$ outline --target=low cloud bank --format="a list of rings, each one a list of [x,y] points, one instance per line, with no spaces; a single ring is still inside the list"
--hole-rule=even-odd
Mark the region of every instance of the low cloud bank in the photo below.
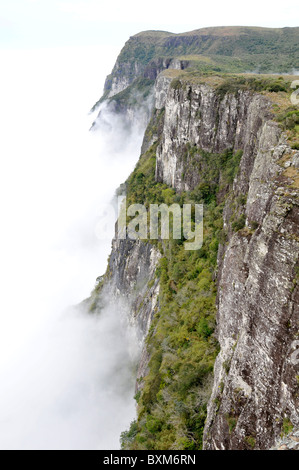
[[[0,118],[3,134],[0,145],[3,158],[0,187],[2,210],[0,250],[1,259],[0,278],[2,289],[0,300],[0,449],[119,449],[119,436],[135,414],[132,368],[136,359],[135,342],[128,326],[124,329],[118,308],[113,305],[107,306],[100,317],[90,316],[68,307],[78,303],[88,296],[98,275],[104,273],[111,244],[110,240],[98,240],[96,226],[102,215],[102,207],[110,202],[118,185],[124,181],[138,160],[143,133],[132,128],[129,135],[116,121],[107,131],[99,133],[88,132],[93,116],[86,116],[91,104],[91,85],[93,85],[93,99],[97,100],[100,88],[90,76],[102,76],[102,82],[111,62],[110,51],[98,51],[105,72],[95,66],[95,51],[50,51],[26,51],[1,53],[3,69],[0,97],[2,105]]]

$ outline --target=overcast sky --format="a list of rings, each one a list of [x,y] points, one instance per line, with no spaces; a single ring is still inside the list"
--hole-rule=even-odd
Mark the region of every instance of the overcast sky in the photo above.
[[[248,2],[232,0],[208,2],[201,2],[197,0],[186,0],[179,4],[171,1],[152,0],[148,2],[115,0],[111,2],[100,0],[0,0],[0,48],[14,47],[20,48],[68,46],[113,45],[119,48],[129,36],[146,29],[155,29],[176,32],[183,32],[202,27],[228,25],[244,25],[272,27],[298,26],[298,0],[287,0],[283,2],[275,0],[269,1],[252,0]]]

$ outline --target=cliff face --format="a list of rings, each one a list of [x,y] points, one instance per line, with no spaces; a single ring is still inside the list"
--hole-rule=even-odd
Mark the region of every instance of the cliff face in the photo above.
[[[156,267],[161,255],[157,248],[148,243],[145,243],[140,240],[120,240],[116,237],[112,243],[112,249],[108,264],[108,281],[111,295],[117,298],[122,298],[129,304],[131,321],[136,325],[140,342],[143,343],[144,339],[147,334],[154,314],[158,307],[159,281],[155,276]]]
[[[290,181],[284,176],[285,170],[279,163],[284,159],[285,165],[298,165],[298,155],[287,146],[276,124],[270,121],[262,126],[257,143],[257,153],[254,159],[252,171],[247,172],[248,194],[245,211],[246,223],[244,229],[229,237],[228,245],[220,253],[218,278],[218,338],[221,350],[215,365],[213,393],[209,405],[205,434],[205,449],[242,449],[247,446],[259,449],[269,448],[279,436],[284,421],[288,420],[295,426],[299,426],[298,366],[291,361],[291,355],[294,350],[294,342],[298,336],[299,314],[298,304],[299,294],[296,276],[298,269],[299,242],[298,233],[299,214],[298,207],[298,188],[290,186]],[[237,178],[234,183],[234,197],[238,196],[244,186],[244,178]],[[225,226],[229,226],[228,214],[230,210],[227,206],[224,215]],[[244,165],[248,169],[245,161],[241,161],[241,176]]]
[[[196,160],[192,148],[196,147],[207,152],[220,153],[226,149],[243,150],[243,168],[246,173],[251,170],[258,143],[259,136],[263,124],[271,115],[271,103],[261,95],[255,95],[248,91],[239,91],[235,94],[228,93],[223,96],[212,87],[207,84],[193,85],[178,81],[169,86],[169,79],[161,75],[157,81],[156,88],[156,108],[165,107],[165,119],[162,139],[157,151],[157,161],[156,176],[158,181],[162,181],[180,191],[192,190],[200,183],[202,176],[196,167]]]
[[[243,150],[240,169],[224,209],[224,226],[229,234],[227,244],[219,248],[217,335],[222,350],[216,360],[213,391],[208,410],[208,416],[205,429],[205,449],[241,449],[252,446],[258,449],[269,448],[279,436],[283,421],[287,419],[295,425],[299,426],[298,369],[290,359],[294,342],[298,336],[299,314],[296,275],[298,268],[299,236],[298,186],[290,184],[285,168],[293,169],[297,175],[299,154],[288,146],[277,123],[271,120],[272,103],[266,97],[247,91],[240,91],[236,94],[227,94],[223,97],[206,84],[193,86],[179,83],[172,87],[163,75],[156,83],[156,107],[165,107],[165,117],[162,139],[157,151],[156,177],[179,191],[192,189],[202,181],[202,173],[194,171],[194,156],[189,148],[196,146],[208,152],[221,152],[225,149]],[[243,212],[245,227],[233,235],[231,228],[232,202],[242,195],[248,197]]]
[[[196,77],[171,71],[159,73],[158,64],[150,78],[155,78],[153,112],[143,141],[141,162],[127,184],[132,196],[134,192],[150,198],[153,193],[167,199],[187,193],[203,202],[210,225],[220,239],[208,239],[208,248],[194,255],[194,264],[186,258],[192,269],[179,264],[184,257],[178,249],[139,240],[114,240],[104,284],[108,285],[112,296],[125,298],[129,306],[132,322],[137,326],[143,349],[137,372],[137,390],[141,395],[138,411],[138,431],[125,444],[129,448],[155,448],[155,435],[161,448],[197,448],[200,444],[204,421],[203,448],[208,449],[267,449],[274,445],[283,430],[299,425],[299,398],[298,365],[292,358],[298,341],[299,314],[298,301],[299,213],[298,208],[299,152],[292,148],[276,118],[276,109],[287,94],[268,93],[268,89],[257,92],[251,84],[221,77]],[[146,74],[146,67],[117,65],[106,88],[110,96],[130,86],[137,74]],[[220,348],[214,367],[214,376],[211,390],[210,362],[196,366],[193,350],[212,361],[216,337]],[[212,335],[212,303],[214,287],[217,291],[217,327]],[[223,226],[210,221],[215,215],[217,203]],[[192,306],[192,317],[187,315],[189,303],[198,300],[198,306]],[[178,388],[183,376],[190,393]],[[217,264],[213,264],[211,250],[216,246]],[[148,169],[153,160],[156,168],[153,177]],[[178,329],[170,338],[166,337],[171,328]],[[162,63],[161,68],[169,68],[170,63]],[[96,303],[100,296],[100,289],[95,295]],[[170,427],[167,435],[165,422]],[[194,416],[201,416],[195,423]],[[176,69],[183,68],[180,62]]]
[[[147,64],[137,60],[123,62],[120,57],[116,62],[116,63],[110,76],[107,77],[104,87],[104,94],[106,94],[108,98],[112,97],[126,89],[129,86],[139,77],[151,80],[155,80],[160,72],[166,69],[183,69],[188,65],[188,61],[182,61],[178,59],[166,58],[159,58],[151,60]]]

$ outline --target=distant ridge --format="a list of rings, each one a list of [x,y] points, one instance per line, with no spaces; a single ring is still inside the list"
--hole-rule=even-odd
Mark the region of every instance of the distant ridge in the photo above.
[[[276,74],[292,74],[299,69],[299,27],[269,28],[253,26],[218,26],[216,27],[208,27],[182,33],[150,30],[140,32],[130,37],[122,49],[111,73],[107,77],[102,98],[96,103],[92,109],[96,108],[101,101],[119,94],[130,86],[136,84],[139,90],[144,87],[146,94],[160,72],[165,69],[186,69],[202,73],[247,73]],[[134,83],[137,79],[144,82]]]

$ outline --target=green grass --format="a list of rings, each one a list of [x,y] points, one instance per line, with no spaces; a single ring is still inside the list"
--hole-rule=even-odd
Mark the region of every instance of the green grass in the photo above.
[[[281,437],[286,436],[290,433],[291,433],[294,427],[292,423],[289,418],[285,417],[283,420],[282,428]]]
[[[281,29],[241,27],[221,27],[217,28],[206,28],[186,33],[176,34],[157,31],[145,31],[130,38],[125,45],[120,54],[119,61],[124,62],[136,60],[143,64],[159,57],[169,57],[194,56],[202,55],[211,58],[215,65],[222,69],[229,62],[231,72],[233,66],[241,68],[241,71],[253,70],[258,67],[261,72],[266,71],[286,72],[299,67],[298,46],[299,28],[285,28]]]
[[[233,432],[237,424],[237,420],[233,415],[229,415],[229,413],[226,417],[227,423],[228,423],[229,431],[230,434]]]
[[[273,76],[267,77],[263,76],[263,77],[254,76],[246,75],[248,76],[234,77],[230,77],[225,80],[222,84],[217,87],[217,93],[222,97],[224,97],[226,93],[237,93],[241,90],[251,90],[255,92],[269,91],[270,92],[291,92],[290,83],[286,81],[283,77],[274,78]]]
[[[256,444],[256,438],[253,436],[246,436],[244,440],[245,442],[249,447],[249,449],[254,449]]]

